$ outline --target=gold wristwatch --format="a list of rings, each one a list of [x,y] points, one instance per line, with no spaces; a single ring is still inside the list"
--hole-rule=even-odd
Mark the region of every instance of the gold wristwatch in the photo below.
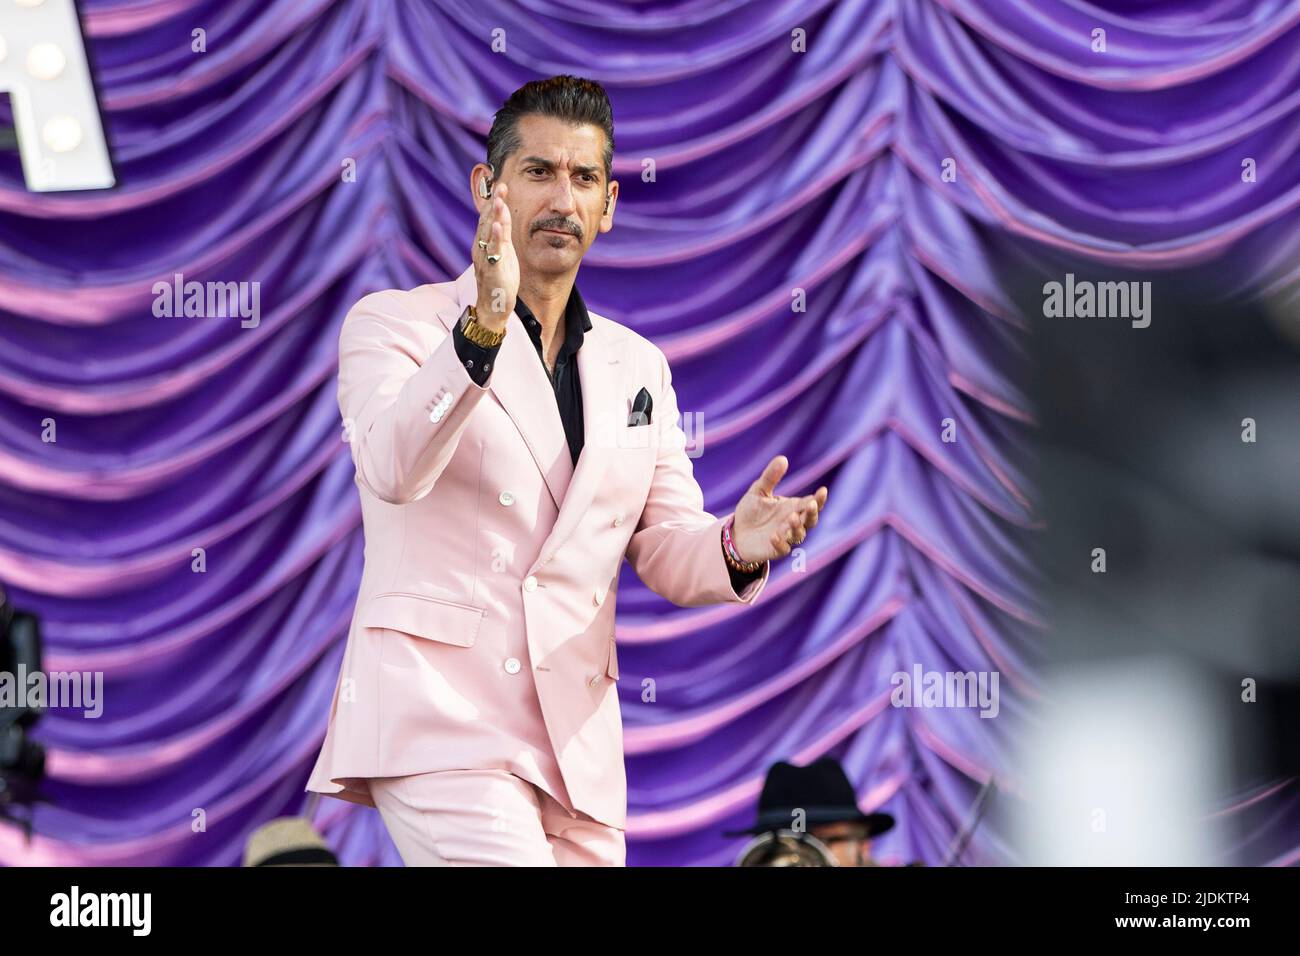
[[[467,318],[463,320],[462,331],[468,340],[483,347],[493,347],[500,344],[506,333],[504,329],[500,331],[492,331],[477,323],[476,307],[471,304],[466,309]]]

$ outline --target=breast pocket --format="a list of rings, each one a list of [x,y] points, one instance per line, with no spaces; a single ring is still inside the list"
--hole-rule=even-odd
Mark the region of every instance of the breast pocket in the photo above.
[[[385,592],[372,597],[363,608],[359,620],[360,626],[397,632],[404,635],[455,647],[469,648],[475,644],[484,613],[484,608],[440,598],[401,592]],[[386,644],[380,662],[412,667],[417,663],[415,659],[393,654]]]

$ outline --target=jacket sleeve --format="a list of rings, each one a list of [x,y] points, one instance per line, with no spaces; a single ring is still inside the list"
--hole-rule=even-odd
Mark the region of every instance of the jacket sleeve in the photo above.
[[[692,461],[685,449],[686,436],[678,421],[679,413],[670,367],[658,348],[663,384],[651,410],[652,426],[657,428],[658,451],[653,479],[639,523],[629,542],[627,557],[638,576],[651,590],[679,606],[688,607],[722,603],[753,604],[766,585],[771,562],[764,562],[760,575],[737,594],[722,552],[721,529],[729,514],[718,518],[703,509],[703,492],[694,478]]]
[[[350,310],[340,331],[338,397],[358,483],[384,502],[402,505],[427,495],[452,456],[474,409],[488,390],[471,380],[456,351],[454,340],[432,316],[421,321],[407,314],[400,292],[388,291],[367,295]],[[430,330],[442,337],[428,354],[427,337]]]

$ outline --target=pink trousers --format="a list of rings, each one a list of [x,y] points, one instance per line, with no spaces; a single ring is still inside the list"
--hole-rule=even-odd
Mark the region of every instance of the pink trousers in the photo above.
[[[624,831],[600,823],[580,812],[573,814],[543,790],[505,770],[453,770],[383,778],[369,778],[370,791],[387,829],[406,866],[625,866],[626,857]]]

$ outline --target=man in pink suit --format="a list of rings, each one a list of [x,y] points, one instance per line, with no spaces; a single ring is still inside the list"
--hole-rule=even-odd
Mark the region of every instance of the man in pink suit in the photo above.
[[[669,367],[661,349],[628,328],[588,310],[573,282],[595,235],[611,230],[619,183],[610,179],[614,133],[609,101],[598,83],[565,76],[530,83],[514,93],[496,115],[488,141],[488,162],[474,165],[470,185],[480,216],[470,266],[453,281],[367,295],[350,310],[340,334],[339,398],[364,513],[365,565],[325,739],[307,789],[378,808],[407,865],[623,865],[626,792],[615,636],[615,597],[624,556],[647,587],[678,605],[752,604],[766,585],[770,559],[787,555],[816,523],[828,489],[800,498],[773,494],[788,463],[774,458],[729,515],[708,514],[687,453]]]

